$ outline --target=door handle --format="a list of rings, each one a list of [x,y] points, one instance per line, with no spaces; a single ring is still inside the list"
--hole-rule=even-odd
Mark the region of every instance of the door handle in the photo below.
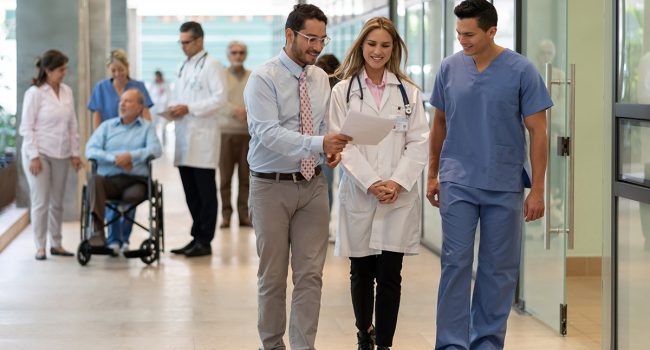
[[[561,80],[553,80],[552,71],[553,67],[551,63],[546,63],[546,84],[548,92],[552,97],[553,85],[561,85],[566,84],[570,87],[569,106],[569,143],[570,171],[568,189],[568,228],[551,228],[551,217],[550,213],[551,205],[552,162],[550,161],[552,142],[548,142],[548,156],[545,195],[545,209],[544,250],[550,250],[550,236],[553,234],[558,234],[566,233],[568,249],[573,249],[575,232],[574,227],[574,219],[575,169],[575,142],[574,138],[575,122],[575,64],[570,64],[570,77],[566,82]],[[551,136],[552,107],[546,110],[548,136],[549,140]]]
[[[552,162],[550,161],[551,151],[551,142],[547,141],[548,153],[547,151],[548,156],[545,189],[545,211],[544,244],[544,250],[550,250],[550,235],[556,231],[556,229],[551,229],[551,216],[550,214],[551,202]],[[553,67],[551,63],[546,63],[546,86],[549,94],[552,98],[553,85],[561,83],[553,81],[552,72]],[[550,140],[551,135],[552,107],[547,109],[546,110],[547,134],[547,140]]]
[[[575,65],[573,62],[570,66],[570,80],[566,81],[570,88],[570,94],[569,127],[568,134],[569,132],[570,151],[569,158],[570,162],[569,165],[570,169],[569,174],[569,182],[568,186],[569,190],[568,197],[568,204],[569,208],[568,219],[567,239],[568,249],[574,249],[575,233],[575,184],[575,118],[576,102],[575,104],[576,78]]]

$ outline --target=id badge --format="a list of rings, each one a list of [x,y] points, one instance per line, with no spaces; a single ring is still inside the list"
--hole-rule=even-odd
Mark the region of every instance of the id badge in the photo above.
[[[395,132],[399,132],[403,133],[407,132],[408,128],[408,119],[404,116],[396,116],[395,119],[395,124],[393,130]]]

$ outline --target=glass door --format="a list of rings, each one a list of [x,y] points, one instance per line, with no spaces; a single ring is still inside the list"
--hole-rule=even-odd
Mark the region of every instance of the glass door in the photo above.
[[[649,349],[650,305],[647,298],[650,293],[650,281],[647,277],[650,266],[650,23],[650,0],[618,0],[616,4],[616,60],[615,93],[613,123],[613,196],[612,275],[614,282],[612,297],[612,317],[613,321],[611,349],[626,350]]]
[[[567,0],[522,0],[522,52],[535,64],[545,81],[554,103],[553,107],[547,111],[548,139],[549,143],[546,179],[546,213],[544,218],[524,225],[524,235],[522,251],[522,266],[519,289],[519,306],[563,335],[566,334],[566,252],[571,218],[569,177],[571,172],[570,152],[571,108],[572,103],[570,66],[567,61]]]

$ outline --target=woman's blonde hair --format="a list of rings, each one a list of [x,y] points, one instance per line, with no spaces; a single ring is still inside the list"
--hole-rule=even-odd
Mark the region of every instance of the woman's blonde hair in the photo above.
[[[111,51],[107,66],[114,62],[117,62],[121,64],[127,68],[128,71],[129,65],[128,56],[124,50],[120,48],[119,48],[112,51]]]
[[[402,53],[404,53],[404,65],[406,65],[408,54],[406,46],[404,42],[399,35],[394,25],[388,18],[382,17],[375,17],[368,20],[364,25],[360,33],[351,46],[346,55],[342,64],[332,75],[342,80],[348,79],[360,73],[364,69],[365,63],[363,55],[363,44],[370,32],[376,29],[382,29],[389,33],[393,41],[392,53],[390,58],[386,64],[386,68],[400,79],[417,86],[400,68]]]

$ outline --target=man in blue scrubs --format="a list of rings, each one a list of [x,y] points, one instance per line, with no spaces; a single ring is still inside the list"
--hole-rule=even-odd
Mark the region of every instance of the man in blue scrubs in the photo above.
[[[492,4],[484,0],[465,0],[455,8],[457,37],[464,50],[444,59],[439,70],[430,102],[436,109],[430,137],[430,161],[428,175],[427,196],[432,205],[439,207],[442,219],[443,241],[441,260],[442,270],[438,296],[436,349],[503,349],[507,322],[519,273],[521,240],[523,221],[537,220],[544,215],[544,180],[547,157],[547,144],[545,110],[552,106],[552,102],[534,65],[523,56],[495,44],[494,39],[497,29],[497,12]],[[470,302],[473,255],[476,227],[479,222],[481,231],[478,268],[473,295]],[[527,171],[525,128],[529,131],[532,178]],[[532,183],[531,190],[524,200],[524,186]]]

